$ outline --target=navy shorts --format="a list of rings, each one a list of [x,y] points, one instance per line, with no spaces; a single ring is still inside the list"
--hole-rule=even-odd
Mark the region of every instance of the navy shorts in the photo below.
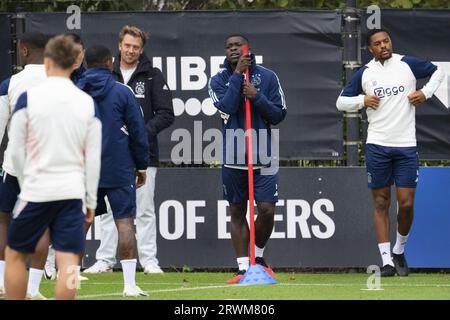
[[[84,223],[85,215],[82,209],[83,204],[81,199],[73,199],[69,200],[65,200],[45,202],[30,202],[20,201],[14,217],[12,220],[8,230],[8,246],[17,251],[24,253],[33,253],[38,242],[48,227],[50,230],[51,243],[54,249],[58,251],[75,253],[77,254],[84,251],[85,241],[85,230]]]
[[[224,199],[228,200],[229,203],[240,203],[245,202],[249,199],[248,192],[248,174],[247,170],[229,168],[224,166],[222,169],[223,191]],[[278,200],[278,173],[271,175],[262,175],[260,170],[254,170],[254,197],[256,202],[265,202],[276,203]]]
[[[11,214],[13,210],[18,199],[18,196],[20,192],[20,188],[17,177],[8,174],[3,170],[1,170],[0,191],[0,212]]]
[[[105,200],[105,196],[106,196],[110,205],[113,214],[114,220],[123,219],[133,217],[135,217],[136,213],[136,190],[135,185],[129,185],[129,186],[114,188],[99,188],[97,195],[98,203],[96,211],[96,216],[101,215],[107,213],[107,208]]]
[[[416,188],[419,174],[419,159],[416,147],[389,147],[372,144],[367,144],[365,149],[368,183],[369,188],[374,189],[382,188],[390,186],[395,183],[396,187],[412,188]]]

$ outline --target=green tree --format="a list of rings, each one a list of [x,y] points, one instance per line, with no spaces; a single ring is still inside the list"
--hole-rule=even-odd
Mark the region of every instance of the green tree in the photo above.
[[[66,0],[58,0],[48,1],[38,0],[18,1],[4,0],[0,2],[0,11],[7,12],[25,11],[34,12],[58,12],[65,11],[69,5],[74,4],[79,5],[82,11],[145,11],[154,10],[158,11],[165,10],[199,10],[222,9],[329,9],[345,8],[346,4],[346,0],[113,0],[86,0],[82,1]],[[382,8],[403,8],[407,9],[416,8],[450,8],[450,1],[446,0],[358,0],[358,8],[365,8],[371,5],[377,5]]]

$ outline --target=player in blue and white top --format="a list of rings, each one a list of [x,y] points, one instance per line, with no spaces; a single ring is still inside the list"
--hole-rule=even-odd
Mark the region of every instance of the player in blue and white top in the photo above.
[[[7,128],[15,106],[20,95],[27,90],[41,83],[46,79],[46,75],[43,60],[43,52],[48,39],[46,35],[37,32],[21,34],[19,41],[19,50],[20,64],[24,66],[23,70],[0,83],[0,140],[1,142]],[[7,231],[11,218],[12,213],[17,201],[20,190],[13,165],[9,160],[8,154],[10,150],[9,144],[4,154],[3,168],[1,172],[0,189],[0,299],[4,293],[4,254],[7,238]],[[48,232],[46,232],[36,248],[35,253],[30,258],[30,264],[27,294],[27,299],[46,299],[39,291],[39,288],[42,277],[47,249],[48,244],[50,240]]]
[[[404,254],[404,248],[413,220],[413,204],[418,177],[419,161],[416,147],[415,108],[433,95],[444,79],[445,75],[437,66],[428,61],[392,53],[392,43],[387,31],[383,29],[369,30],[367,37],[367,45],[374,58],[356,72],[337,100],[337,108],[341,111],[357,111],[365,107],[369,122],[366,146],[366,160],[368,185],[372,192],[375,210],[374,217],[376,235],[383,264],[381,271],[381,276],[392,276],[396,273],[401,276],[407,276],[409,271]],[[390,187],[395,182],[398,205],[398,217],[397,238],[391,254],[389,235],[389,221]],[[416,90],[416,80],[431,77],[427,84],[421,90]]]
[[[20,201],[9,229],[6,256],[5,285],[7,299],[25,299],[26,280],[25,255],[34,252],[37,243],[45,230],[49,228],[59,270],[55,293],[56,299],[73,299],[76,293],[79,270],[79,254],[83,252],[85,243],[85,222],[92,222],[97,202],[97,190],[100,173],[101,153],[101,123],[97,116],[93,99],[74,85],[69,77],[72,71],[72,67],[79,52],[71,38],[66,36],[57,36],[47,43],[44,53],[44,63],[48,78],[41,84],[28,90],[19,97],[11,120],[9,160],[17,176],[21,189],[19,197]],[[83,212],[83,201],[86,208],[86,216]]]

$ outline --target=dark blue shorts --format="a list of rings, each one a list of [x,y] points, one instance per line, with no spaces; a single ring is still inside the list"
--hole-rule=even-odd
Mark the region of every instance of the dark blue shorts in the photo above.
[[[96,216],[104,214],[107,212],[107,208],[105,200],[105,196],[106,196],[111,207],[114,219],[123,219],[133,217],[135,217],[136,211],[136,190],[135,185],[129,185],[129,186],[114,188],[99,188],[97,195],[98,203],[96,211]]]
[[[65,200],[37,203],[20,201],[14,217],[12,220],[8,230],[8,246],[17,251],[24,253],[33,253],[38,242],[48,227],[50,230],[51,243],[54,249],[58,251],[75,253],[77,254],[84,251],[85,241],[85,231],[84,223],[85,215],[82,210],[82,200],[78,199]]]
[[[11,214],[13,210],[18,199],[18,196],[20,192],[20,187],[18,181],[16,177],[8,174],[3,170],[1,170],[0,191],[0,212]]]
[[[395,183],[396,187],[412,188],[416,188],[418,180],[419,170],[419,159],[416,147],[388,147],[372,144],[367,144],[365,149],[368,183],[369,188],[376,189],[390,186]]]
[[[248,174],[247,170],[229,168],[224,166],[222,169],[223,191],[224,199],[228,200],[229,203],[241,203],[248,200]],[[256,202],[265,202],[276,203],[278,200],[278,173],[271,175],[262,175],[260,170],[254,170],[254,197]]]

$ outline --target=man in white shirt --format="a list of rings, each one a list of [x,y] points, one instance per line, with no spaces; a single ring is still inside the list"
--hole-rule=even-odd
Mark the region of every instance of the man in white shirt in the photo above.
[[[444,78],[445,74],[432,63],[409,56],[404,56],[392,53],[392,43],[387,31],[383,29],[369,30],[367,37],[367,45],[374,58],[356,72],[337,100],[337,108],[341,111],[355,111],[366,107],[369,125],[366,146],[366,160],[368,185],[372,192],[375,210],[374,215],[375,230],[382,261],[381,276],[407,276],[410,272],[403,252],[413,220],[413,208],[415,192],[419,174],[419,160],[416,146],[415,123],[415,108],[433,95]],[[397,225],[397,238],[391,254],[389,235],[389,211],[391,186],[395,182],[398,205]],[[431,77],[428,83],[420,90],[416,90],[416,79]]]
[[[37,243],[45,230],[49,228],[59,270],[59,276],[56,283],[55,293],[56,299],[74,299],[78,285],[79,263],[79,254],[83,252],[85,243],[85,222],[92,222],[97,202],[97,190],[100,172],[101,146],[101,123],[97,117],[93,99],[75,86],[70,79],[73,64],[79,52],[71,38],[66,36],[57,36],[47,43],[44,53],[44,63],[48,78],[44,82],[22,94],[17,101],[11,122],[10,139],[10,151],[7,155],[16,173],[21,189],[19,197],[20,201],[9,228],[6,255],[5,286],[7,299],[24,299],[26,291],[26,278],[25,259],[26,255],[34,252]],[[83,201],[87,209],[86,216],[83,211]]]
[[[1,141],[11,117],[18,98],[25,91],[41,83],[46,79],[46,75],[43,60],[43,53],[48,37],[41,33],[26,33],[20,36],[19,45],[20,64],[25,66],[22,71],[3,81],[0,85],[0,141]],[[0,187],[0,299],[4,294],[4,267],[5,263],[4,254],[7,237],[7,232],[13,210],[16,204],[20,190],[18,182],[12,165],[8,160],[7,153],[11,151],[9,145],[5,151],[3,167],[1,174]],[[49,240],[49,235],[47,230],[37,246],[35,252],[30,259],[30,264],[28,285],[27,292],[27,299],[37,300],[41,300],[46,298],[39,292]]]

